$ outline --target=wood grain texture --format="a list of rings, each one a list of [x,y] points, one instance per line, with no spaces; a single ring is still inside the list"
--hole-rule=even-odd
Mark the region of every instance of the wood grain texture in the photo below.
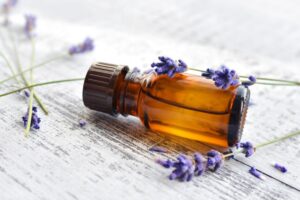
[[[22,93],[0,98],[0,199],[121,199],[265,199],[299,199],[300,195],[300,163],[299,136],[261,149],[252,157],[247,159],[242,156],[228,162],[216,173],[209,172],[200,178],[195,178],[189,183],[183,183],[167,180],[170,171],[160,167],[153,161],[158,158],[174,157],[181,152],[191,155],[195,151],[206,152],[213,147],[197,142],[157,134],[145,129],[138,120],[132,117],[114,117],[89,110],[82,105],[82,82],[71,83],[35,88],[49,109],[49,117],[40,113],[42,119],[40,131],[32,131],[29,138],[24,137],[21,117],[26,111],[26,100]],[[299,35],[300,31],[297,1],[252,1],[246,4],[236,0],[222,1],[163,1],[139,1],[135,0],[130,3],[119,0],[114,2],[89,0],[85,1],[63,0],[59,3],[49,0],[39,4],[31,0],[23,0],[12,19],[16,22],[13,26],[13,30],[18,36],[19,49],[24,67],[28,66],[30,55],[30,45],[22,35],[20,28],[22,24],[22,13],[30,11],[39,15],[36,64],[66,52],[69,45],[82,39],[87,35],[95,39],[97,49],[91,54],[58,60],[34,71],[36,82],[84,76],[90,64],[95,61],[103,61],[132,66],[147,67],[159,55],[167,55],[171,57],[184,59],[190,66],[203,68],[225,64],[234,68],[240,73],[299,80]],[[257,85],[251,89],[252,105],[249,109],[243,139],[259,143],[299,129],[300,113],[300,95],[299,88],[291,87],[274,87]],[[8,32],[1,27],[0,49],[14,62]],[[160,155],[147,151],[155,143],[169,148],[170,154]],[[266,181],[259,180],[248,173],[249,166],[254,166],[264,174]],[[288,166],[288,173],[282,174],[271,167],[273,160]],[[10,75],[4,62],[0,59],[0,81]],[[19,87],[12,81],[0,86],[0,93]],[[80,129],[78,122],[82,118],[88,122],[86,127]],[[66,11],[67,7],[73,8]]]

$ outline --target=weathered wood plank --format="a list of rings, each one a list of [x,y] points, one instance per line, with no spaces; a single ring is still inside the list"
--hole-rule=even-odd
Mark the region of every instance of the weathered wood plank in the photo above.
[[[82,104],[81,97],[82,82],[63,85],[53,85],[36,89],[50,110],[50,116],[42,116],[41,130],[32,133],[28,139],[23,137],[21,117],[26,112],[26,100],[18,94],[0,99],[0,126],[1,130],[0,145],[0,199],[117,199],[121,197],[127,199],[192,199],[196,198],[225,199],[298,199],[299,193],[299,137],[260,150],[251,158],[236,157],[241,163],[233,160],[226,163],[224,167],[216,173],[209,173],[186,184],[167,180],[168,170],[161,168],[154,161],[159,155],[149,152],[148,148],[159,141],[170,150],[169,157],[174,157],[180,152],[191,154],[195,151],[205,152],[212,148],[201,143],[174,138],[165,137],[148,131],[135,119],[119,117],[115,118],[86,109]],[[245,5],[232,1],[217,4],[202,2],[201,6],[189,6],[196,1],[186,1],[171,5],[170,1],[162,2],[162,6],[155,6],[143,1],[136,1],[130,13],[126,11],[126,18],[136,28],[128,27],[126,23],[120,23],[124,16],[115,14],[105,21],[100,19],[115,10],[122,10],[127,3],[119,1],[113,5],[99,1],[90,1],[94,5],[88,18],[75,16],[77,24],[70,23],[70,15],[56,13],[67,17],[64,21],[46,20],[52,15],[42,7],[52,5],[51,1],[46,2],[36,9],[45,11],[39,25],[37,42],[38,62],[65,52],[70,43],[80,40],[87,34],[96,39],[96,49],[94,53],[56,62],[35,71],[35,80],[40,81],[84,76],[89,65],[95,61],[104,61],[146,67],[159,55],[168,55],[175,58],[182,58],[192,66],[210,67],[225,63],[243,73],[251,73],[299,80],[299,73],[297,69],[299,48],[295,42],[300,40],[294,33],[289,37],[285,37],[291,28],[299,34],[300,28],[297,23],[289,18],[294,15],[297,7],[293,4],[289,5],[279,1],[271,6],[274,11],[291,10],[291,12],[262,12],[260,2],[254,1],[251,5]],[[287,88],[260,86],[254,86],[252,92],[254,105],[250,108],[243,138],[257,143],[276,137],[298,128],[300,108],[298,88]],[[264,173],[268,175],[264,181],[254,178],[246,171],[250,168],[242,163],[255,166]],[[20,37],[22,60],[26,65],[30,55],[30,50],[24,38]],[[273,169],[270,165],[272,161],[284,163],[290,171],[283,175]],[[1,60],[0,79],[5,78],[9,71],[5,69]],[[87,120],[88,124],[83,130],[78,125],[78,121],[83,118]],[[1,93],[13,87],[12,82],[0,87]],[[85,2],[80,9],[86,12],[83,8],[92,7]],[[21,15],[14,18],[21,24]],[[261,39],[260,35],[268,35],[268,39]],[[274,30],[284,24],[286,28]],[[61,1],[61,6],[66,5],[67,1]],[[282,44],[276,43],[279,37]],[[279,19],[275,24],[273,17]],[[242,11],[250,15],[241,15]],[[242,18],[235,18],[239,13]],[[8,37],[4,30],[3,37]]]

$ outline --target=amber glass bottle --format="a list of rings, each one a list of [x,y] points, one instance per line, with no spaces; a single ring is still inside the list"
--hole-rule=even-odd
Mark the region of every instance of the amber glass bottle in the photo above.
[[[234,87],[224,90],[217,88],[212,81],[201,76],[188,72],[177,74],[171,78],[166,75],[156,75],[155,72],[146,74],[140,73],[135,70],[130,71],[127,66],[123,66],[104,63],[96,63],[91,66],[86,76],[83,89],[83,100],[85,105],[90,108],[96,110],[114,115],[121,114],[125,116],[132,115],[140,118],[144,125],[151,130],[174,135],[225,147],[234,145],[240,140],[248,105],[250,93],[248,89],[242,86]]]

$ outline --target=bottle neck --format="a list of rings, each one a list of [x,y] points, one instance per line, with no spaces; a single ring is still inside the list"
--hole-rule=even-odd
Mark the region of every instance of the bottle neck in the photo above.
[[[136,71],[132,71],[127,73],[123,81],[120,83],[117,95],[116,102],[116,111],[124,116],[130,115],[134,116],[138,116],[138,106],[139,98],[142,88],[142,83],[143,78],[142,78],[140,73]]]

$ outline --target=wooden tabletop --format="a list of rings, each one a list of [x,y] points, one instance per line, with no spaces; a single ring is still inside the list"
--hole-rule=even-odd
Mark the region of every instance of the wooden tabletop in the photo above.
[[[155,163],[156,158],[174,158],[180,153],[191,155],[196,151],[204,153],[215,147],[198,142],[160,135],[144,128],[140,121],[133,117],[114,117],[96,112],[84,107],[82,100],[82,81],[38,87],[34,90],[49,110],[48,117],[39,109],[41,119],[40,130],[30,132],[29,138],[25,138],[22,117],[27,109],[28,101],[23,92],[0,98],[0,200],[17,199],[102,199],[214,199],[300,199],[300,137],[296,137],[259,149],[251,158],[246,158],[241,155],[232,160],[226,162],[222,168],[216,172],[210,172],[187,183],[168,180],[169,171]],[[190,0],[182,1],[142,1],[134,0],[130,1],[69,0],[36,2],[32,0],[22,0],[12,14],[10,30],[1,26],[0,31],[0,52],[6,56],[16,71],[16,55],[13,51],[12,36],[14,36],[23,69],[29,68],[32,56],[31,45],[22,32],[23,14],[31,13],[38,16],[35,42],[36,46],[35,65],[63,54],[63,57],[33,71],[35,83],[70,78],[84,77],[91,63],[101,61],[119,64],[126,64],[132,67],[146,68],[162,54],[177,59],[181,58],[192,67],[204,69],[225,64],[244,75],[251,74],[262,77],[280,78],[300,81],[300,22],[300,4],[296,1],[272,0],[254,0],[246,2],[234,0],[220,1],[215,0],[209,1]],[[267,141],[299,129],[300,113],[300,87],[268,86],[256,85],[251,88],[251,105],[248,112],[242,141],[250,141],[256,144]],[[70,57],[66,56],[69,45],[82,41],[87,35],[95,40],[95,51],[87,54]],[[0,85],[0,94],[21,87],[14,79]],[[12,75],[6,63],[2,57],[0,63],[0,81]],[[164,146],[170,152],[163,155],[151,152],[149,148],[154,145]],[[265,180],[258,179],[248,173],[250,166],[255,166],[264,176]],[[272,167],[273,162],[284,164],[289,170],[284,175]],[[86,120],[87,124],[83,129],[78,124],[80,119]]]

